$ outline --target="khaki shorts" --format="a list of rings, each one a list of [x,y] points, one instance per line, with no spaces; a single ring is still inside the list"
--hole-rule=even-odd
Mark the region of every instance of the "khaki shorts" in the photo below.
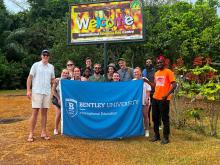
[[[40,94],[32,93],[32,108],[49,108],[50,104],[50,95]]]

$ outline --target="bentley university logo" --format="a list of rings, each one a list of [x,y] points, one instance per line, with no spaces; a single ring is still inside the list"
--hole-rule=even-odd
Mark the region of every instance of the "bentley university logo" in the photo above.
[[[65,98],[65,108],[67,112],[68,115],[72,118],[76,116],[78,112],[77,101],[76,100],[67,98],[66,100]]]

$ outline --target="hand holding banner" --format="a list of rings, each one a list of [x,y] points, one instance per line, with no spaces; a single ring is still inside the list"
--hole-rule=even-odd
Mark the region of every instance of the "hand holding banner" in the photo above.
[[[86,138],[99,139],[111,139],[115,138],[126,137],[139,136],[144,134],[143,122],[142,109],[142,101],[143,81],[141,80],[127,82],[107,83],[85,82],[62,80],[61,83],[61,94],[62,102],[61,106],[62,112],[62,124],[61,128],[64,135]]]

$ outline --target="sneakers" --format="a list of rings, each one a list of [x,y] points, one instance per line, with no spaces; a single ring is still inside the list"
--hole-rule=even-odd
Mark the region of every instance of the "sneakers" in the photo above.
[[[54,129],[54,135],[58,135],[59,134],[57,129]]]
[[[145,130],[145,137],[149,137],[149,130]]]
[[[169,139],[165,138],[164,137],[161,141],[161,144],[168,144],[169,143]]]

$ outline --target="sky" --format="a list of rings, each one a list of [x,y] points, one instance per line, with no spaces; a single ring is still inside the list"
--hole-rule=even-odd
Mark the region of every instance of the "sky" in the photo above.
[[[26,9],[28,8],[28,5],[22,4],[28,0],[4,0],[4,3],[8,11],[12,12],[13,13],[18,13],[18,12],[23,10],[23,9],[19,7],[15,4],[11,1],[14,1],[19,2],[22,7]]]
[[[11,12],[16,13],[20,11],[22,11],[22,9],[13,3],[11,2],[14,1],[21,2],[25,2],[28,0],[4,0],[4,2],[6,6],[7,9]],[[28,8],[28,5],[26,5],[22,4],[22,7],[26,9]],[[195,0],[187,0],[190,2],[194,3],[197,1]],[[220,8],[218,8],[218,12],[217,10],[219,17],[220,15]]]

